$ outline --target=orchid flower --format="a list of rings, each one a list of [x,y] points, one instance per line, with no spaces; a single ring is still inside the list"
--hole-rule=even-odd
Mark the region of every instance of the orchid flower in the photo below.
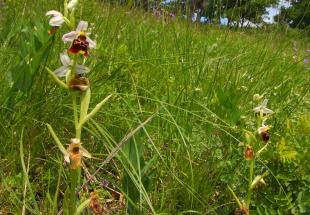
[[[244,152],[244,156],[246,160],[253,160],[254,158],[254,151],[252,146],[248,145],[247,144],[245,151]]]
[[[69,88],[73,90],[84,91],[86,91],[89,87],[89,80],[85,77],[81,77],[80,75],[76,75],[74,78],[69,81]]]
[[[65,21],[64,16],[59,12],[55,10],[51,10],[46,13],[46,16],[51,16],[53,17],[49,20],[49,24],[53,27],[60,27]]]
[[[273,114],[274,112],[270,109],[267,108],[268,99],[265,99],[262,103],[262,104],[257,107],[256,107],[252,110],[256,113],[267,114]]]
[[[258,134],[263,134],[261,133],[266,132],[272,127],[268,125],[267,124],[266,126],[264,122],[266,121],[263,121],[262,126],[259,128],[258,128],[257,132],[258,130]]]
[[[81,161],[82,157],[84,157],[91,158],[91,154],[83,147],[81,145],[80,139],[76,138],[72,138],[74,139],[71,139],[69,146],[68,145],[66,156],[65,154],[64,158],[67,163],[70,163],[70,168],[72,169],[76,169],[80,167],[81,167]]]
[[[73,65],[73,62],[66,53],[61,53],[60,55],[60,59],[63,65],[64,66],[62,66],[54,71],[55,74],[59,77],[65,77],[68,71],[72,69]],[[74,68],[75,72],[79,75],[81,74],[88,73],[90,71],[89,68],[83,65],[76,64]]]
[[[95,48],[96,46],[96,42],[95,42],[88,37],[86,32],[88,27],[88,22],[84,21],[80,21],[75,31],[72,31],[64,35],[63,34],[62,40],[65,42],[71,42],[72,44],[68,51],[69,53],[76,54],[82,54],[87,57],[88,55],[88,49],[91,48]]]
[[[261,136],[263,141],[266,142],[268,142],[270,138],[269,132],[268,132],[271,127],[272,126],[266,125],[265,126],[265,121],[266,121],[265,119],[262,123],[262,126],[257,130],[259,135]]]

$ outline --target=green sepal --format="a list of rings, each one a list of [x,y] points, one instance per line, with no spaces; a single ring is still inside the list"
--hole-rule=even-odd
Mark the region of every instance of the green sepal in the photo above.
[[[61,152],[65,155],[67,154],[67,150],[66,150],[56,134],[51,126],[51,124],[50,126],[47,122],[46,126],[47,124],[48,129],[56,143],[57,143],[57,145]]]

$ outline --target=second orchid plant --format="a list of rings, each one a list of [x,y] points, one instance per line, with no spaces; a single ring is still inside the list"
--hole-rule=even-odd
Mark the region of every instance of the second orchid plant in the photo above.
[[[244,151],[244,159],[247,163],[248,169],[249,174],[247,179],[248,181],[247,191],[246,193],[245,200],[240,199],[229,185],[228,188],[238,205],[238,207],[235,211],[234,214],[250,215],[250,208],[252,193],[254,189],[261,185],[266,185],[264,178],[268,173],[268,171],[260,175],[255,175],[255,162],[259,157],[262,152],[268,147],[270,136],[269,131],[271,127],[270,125],[266,125],[266,122],[270,115],[274,113],[271,109],[267,108],[268,99],[264,99],[260,105],[252,109],[255,114],[256,113],[258,126],[257,127],[257,131],[255,132],[246,131],[245,135],[247,144]],[[263,97],[255,93],[254,98],[255,101],[261,101]],[[255,137],[259,136],[260,141]]]
[[[89,38],[88,26],[88,22],[81,20],[76,27],[75,11],[78,7],[78,0],[64,0],[64,6],[63,13],[55,10],[50,10],[45,14],[50,17],[49,24],[51,25],[50,34],[56,34],[60,27],[67,25],[71,32],[64,34],[62,37],[63,42],[70,45],[60,54],[60,59],[62,66],[53,71],[47,67],[46,69],[55,82],[61,87],[66,90],[72,99],[73,119],[75,130],[75,137],[69,137],[70,141],[66,148],[62,143],[49,123],[47,126],[58,147],[64,156],[64,160],[69,164],[70,174],[70,180],[65,196],[64,202],[67,202],[67,206],[64,209],[65,214],[76,214],[76,210],[79,208],[77,202],[76,191],[80,177],[81,169],[83,162],[82,157],[91,158],[91,154],[82,146],[82,139],[81,135],[84,124],[95,115],[111,96],[111,95],[107,97],[99,103],[89,112],[89,106],[91,97],[90,82],[86,75],[90,72],[90,69],[84,65],[85,61],[89,56],[90,49],[96,48],[96,42],[95,42]]]

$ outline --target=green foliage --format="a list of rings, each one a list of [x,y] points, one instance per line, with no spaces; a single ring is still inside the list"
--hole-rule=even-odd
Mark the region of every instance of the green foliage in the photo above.
[[[238,0],[223,0],[222,4],[225,8],[224,13],[227,17],[229,23],[235,21],[237,22],[237,26],[239,27],[239,25],[243,26],[246,20],[250,21],[254,23],[261,23],[262,21],[262,15],[267,13],[266,12],[266,8],[272,5],[274,5],[279,1],[275,0],[254,0],[250,1]]]
[[[310,1],[308,0],[291,0],[291,7],[287,8],[283,8],[282,7],[280,15],[276,18],[286,23],[295,28],[308,29],[309,31],[310,19]]]
[[[94,173],[117,144],[131,129],[139,125],[141,121],[154,112],[159,112],[151,123],[144,127],[128,141],[119,154],[95,174],[96,179],[80,190],[80,202],[86,201],[92,188],[106,193],[101,181],[108,180],[111,188],[124,194],[127,204],[126,210],[135,210],[142,213],[173,214],[227,214],[235,209],[235,203],[229,193],[224,191],[228,182],[240,197],[246,192],[246,167],[243,156],[244,142],[244,129],[256,131],[257,125],[253,119],[252,109],[257,105],[252,100],[254,93],[264,94],[275,114],[270,122],[273,126],[270,132],[270,144],[256,164],[256,173],[261,174],[267,171],[266,186],[256,188],[253,193],[251,208],[251,213],[270,214],[309,214],[309,142],[309,78],[303,62],[293,62],[292,43],[296,41],[300,50],[307,50],[310,42],[295,31],[289,35],[281,30],[270,29],[266,32],[257,30],[235,31],[207,26],[195,26],[177,19],[167,22],[141,12],[103,4],[98,1],[82,1],[82,6],[80,13],[94,24],[98,50],[91,53],[95,60],[86,64],[93,69],[90,78],[93,92],[90,107],[94,106],[109,94],[114,93],[115,97],[105,107],[105,111],[100,110],[95,117],[85,123],[83,134],[85,147],[91,152],[94,158],[85,162],[86,168],[83,172],[85,182]],[[60,1],[50,1],[42,4],[38,1],[26,1],[31,5],[22,13],[25,1],[6,1],[9,6],[0,26],[4,32],[0,37],[2,51],[0,55],[1,104],[0,109],[0,165],[1,174],[0,197],[0,212],[20,214],[23,206],[23,193],[26,176],[21,166],[20,143],[21,132],[24,128],[23,145],[24,162],[29,165],[28,179],[36,198],[26,195],[26,213],[31,213],[36,201],[43,214],[55,214],[61,210],[69,177],[64,170],[63,157],[57,149],[45,125],[49,121],[63,144],[69,143],[68,136],[72,137],[72,108],[63,90],[55,87],[53,82],[45,79],[47,71],[41,69],[47,59],[53,71],[58,67],[62,42],[54,42],[54,50],[47,51],[52,38],[47,35],[47,20],[43,13],[49,8],[60,8]],[[19,96],[13,96],[15,108],[10,107],[11,119],[6,116],[8,106],[4,104],[15,85]],[[60,29],[55,37],[59,38],[69,29]],[[108,195],[101,200],[109,202],[113,195]],[[19,72],[14,68],[22,62]],[[30,23],[24,20],[38,20]],[[91,214],[86,208],[84,214]]]

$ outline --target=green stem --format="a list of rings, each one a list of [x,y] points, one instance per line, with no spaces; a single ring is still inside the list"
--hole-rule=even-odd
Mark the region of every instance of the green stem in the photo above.
[[[72,102],[72,106],[74,114],[74,122],[76,134],[76,138],[79,138],[80,140],[81,133],[80,129],[78,125],[79,125],[78,111],[77,104],[77,97],[75,93],[73,92],[71,92]],[[69,81],[75,77],[76,72],[75,68],[77,63],[77,56],[74,56],[73,60],[72,69],[71,68],[68,81],[67,85],[69,82]]]
[[[78,126],[76,128],[76,138],[80,139],[81,138],[81,134],[82,128]]]
[[[71,80],[72,79],[75,77],[76,73],[76,67],[78,58],[77,57],[79,56],[75,55],[74,55],[73,59],[72,68],[70,76]]]
[[[71,30],[74,30],[74,27],[76,23],[75,22],[75,9],[73,9],[70,14],[70,22],[71,24],[73,29]]]
[[[69,211],[69,215],[73,215],[75,213],[76,205],[76,189],[78,181],[79,175],[79,168],[77,169],[71,169],[70,171],[71,175],[71,179],[70,196]]]
[[[80,132],[78,132],[79,128],[78,130],[79,121],[78,117],[77,102],[77,98],[75,94],[74,93],[74,92],[71,93],[72,101],[72,105],[74,116],[74,122],[76,133],[76,138],[80,138],[80,134],[78,137],[78,133]]]
[[[248,191],[246,200],[246,204],[247,208],[249,208],[251,200],[252,190],[251,186],[253,181],[254,169],[254,159],[250,161],[249,162],[249,180]]]
[[[240,209],[243,207],[241,202],[235,193],[229,185],[228,184],[228,188],[232,195],[235,199]]]
[[[67,17],[68,15],[68,7],[67,0],[64,0],[64,16]]]

